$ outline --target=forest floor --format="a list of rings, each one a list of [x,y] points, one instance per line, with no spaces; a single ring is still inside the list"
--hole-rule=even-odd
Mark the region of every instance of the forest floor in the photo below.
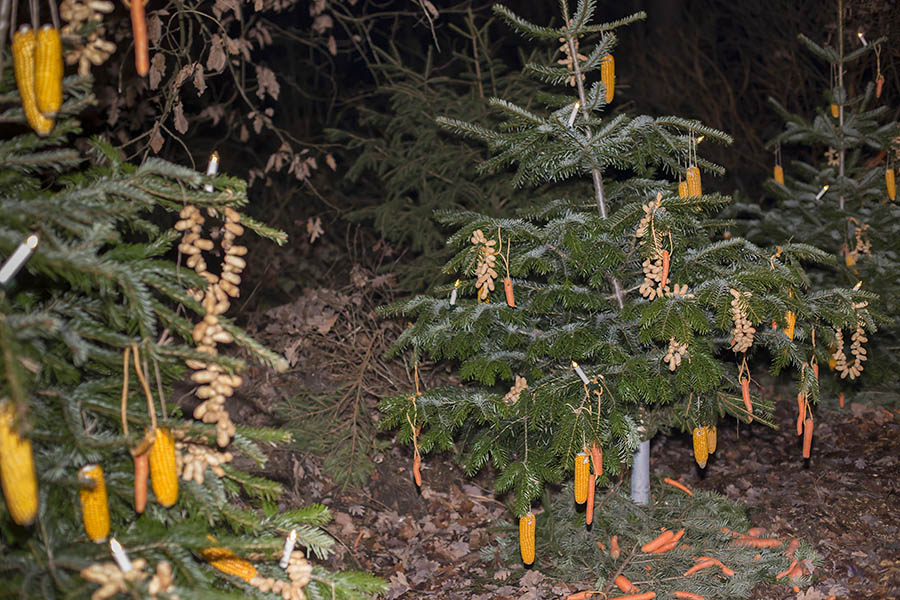
[[[900,595],[900,414],[876,406],[848,403],[845,408],[819,407],[811,461],[803,460],[787,390],[784,401],[776,403],[777,430],[725,420],[719,426],[719,449],[703,471],[694,463],[689,435],[657,436],[652,442],[651,469],[657,475],[678,478],[690,487],[716,491],[744,505],[754,526],[765,528],[770,536],[799,536],[813,545],[823,560],[812,576],[813,584],[796,591],[787,585],[761,584],[754,589],[753,600],[894,599]],[[264,475],[284,483],[284,508],[318,501],[330,507],[335,519],[326,528],[337,541],[329,567],[372,571],[389,581],[388,599],[406,598],[526,600],[561,598],[593,582],[560,581],[542,572],[540,559],[528,570],[482,551],[499,535],[498,522],[512,520],[508,509],[490,490],[490,473],[470,480],[459,470],[450,454],[426,456],[423,461],[423,488],[416,489],[411,476],[412,450],[395,442],[390,431],[367,441],[363,434],[355,451],[375,465],[363,485],[340,486],[323,469],[323,458],[291,448],[273,448]],[[247,325],[259,339],[288,356],[293,368],[283,374],[253,368],[248,389],[254,389],[254,398],[235,403],[236,422],[285,426],[284,415],[274,408],[299,394],[332,395],[341,407],[334,434],[348,427],[361,431],[377,421],[377,398],[388,393],[410,393],[412,379],[400,360],[384,359],[384,353],[403,325],[377,320],[371,300],[381,282],[372,274],[356,269],[356,280],[343,290],[298,290],[292,303],[250,315]],[[425,364],[422,382],[427,386],[452,377],[445,369],[431,370]]]

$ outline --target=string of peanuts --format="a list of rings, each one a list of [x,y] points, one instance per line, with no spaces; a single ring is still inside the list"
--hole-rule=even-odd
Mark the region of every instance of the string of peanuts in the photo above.
[[[91,594],[91,600],[106,600],[120,593],[129,594],[129,585],[146,579],[149,574],[143,571],[148,562],[141,557],[132,561],[130,570],[124,573],[115,562],[95,563],[81,570],[80,574],[83,579],[101,586]],[[174,581],[173,571],[170,563],[164,560],[158,563],[155,572],[148,582],[147,591],[151,600],[156,600],[159,594],[166,594],[172,600],[179,600],[179,596],[170,594]]]
[[[206,290],[191,289],[188,293],[203,306],[207,314],[194,328],[192,336],[197,345],[196,351],[214,356],[218,354],[217,345],[234,342],[232,335],[223,328],[218,317],[230,309],[230,299],[239,297],[240,275],[246,266],[244,257],[247,253],[247,247],[235,244],[236,238],[245,232],[238,213],[229,207],[224,209],[224,229],[222,236],[221,246],[225,253],[221,265],[220,275],[209,273],[202,252],[213,250],[213,240],[202,238],[202,232],[205,219],[195,205],[186,205],[180,213],[180,219],[175,225],[175,229],[184,233],[178,248],[181,253],[188,256],[185,264],[207,280],[209,285]],[[195,371],[190,378],[199,385],[195,393],[202,401],[194,410],[194,417],[206,423],[216,423],[216,442],[221,447],[226,447],[235,433],[235,427],[225,406],[225,402],[243,382],[241,376],[225,373],[220,365],[199,360],[188,359],[185,363]]]

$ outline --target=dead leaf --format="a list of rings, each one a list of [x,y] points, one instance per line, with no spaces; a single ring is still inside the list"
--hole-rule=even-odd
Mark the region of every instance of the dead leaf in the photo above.
[[[188,129],[188,122],[184,114],[183,106],[180,100],[174,105],[174,124],[175,128],[179,133],[184,134]]]
[[[192,74],[193,64],[187,64],[181,68],[176,76],[174,83],[174,90],[177,91],[190,76]]]
[[[386,596],[387,600],[393,600],[405,594],[411,588],[405,574],[402,572],[397,572],[389,578],[389,588]]]
[[[539,571],[535,569],[532,569],[522,576],[519,582],[521,586],[530,587],[535,587],[539,585],[546,577]]]
[[[332,171],[336,171],[336,166],[337,168],[336,162],[332,154],[331,153],[327,153],[325,159],[326,163]]]
[[[164,139],[160,132],[159,127],[154,127],[149,143],[151,150],[156,154],[158,154],[164,143]]]
[[[353,536],[356,532],[356,527],[352,518],[349,514],[341,512],[335,512],[333,520],[337,524],[341,526],[341,535],[346,536]]]
[[[430,14],[432,19],[437,19],[439,16],[439,12],[434,5],[430,0],[422,0],[425,7]]]
[[[812,587],[811,587],[801,591],[796,595],[795,600],[824,600],[828,597],[824,593]]]
[[[336,41],[333,35],[329,35],[327,42],[328,50],[329,48],[329,53],[333,56],[337,56],[337,48]]]
[[[160,18],[156,13],[152,13],[147,20],[147,28],[148,40],[153,46],[157,46],[159,41],[161,38],[161,30],[162,22]]]
[[[166,69],[165,55],[158,52],[155,53],[151,62],[151,66],[148,77],[150,89],[157,89],[161,80],[165,73]]]
[[[267,92],[274,100],[277,100],[280,92],[280,85],[277,80],[274,72],[270,69],[264,66],[256,66],[256,75],[259,86],[256,93],[260,100],[263,100]]]
[[[310,237],[310,244],[314,243],[320,236],[324,234],[324,231],[322,227],[321,218],[317,216],[313,219],[311,216],[307,221],[306,226],[307,232]]]
[[[206,65],[207,70],[216,73],[222,70],[226,63],[226,55],[222,38],[217,34],[212,36],[210,43],[211,46]]]
[[[193,84],[197,91],[198,95],[202,95],[207,87],[205,82],[203,66],[199,63],[195,63],[195,69],[193,75]]]
[[[325,14],[321,14],[315,17],[312,28],[317,34],[322,34],[333,27],[333,20],[330,15]]]

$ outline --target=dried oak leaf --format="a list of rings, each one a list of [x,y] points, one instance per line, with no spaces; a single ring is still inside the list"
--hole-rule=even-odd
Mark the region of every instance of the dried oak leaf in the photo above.
[[[186,133],[188,126],[188,122],[184,114],[183,106],[181,101],[178,101],[174,107],[174,126],[177,131],[182,134]]]
[[[210,43],[210,51],[207,60],[206,69],[215,73],[221,71],[224,67],[226,63],[226,55],[222,38],[217,34],[212,36]]]
[[[161,53],[157,52],[154,56],[151,62],[151,65],[148,77],[149,79],[149,85],[150,89],[157,89],[161,80],[165,73],[166,69],[165,56]]]
[[[324,234],[324,231],[322,227],[321,218],[317,216],[313,219],[311,216],[307,221],[306,226],[307,232],[310,237],[310,244],[314,243],[320,236]]]

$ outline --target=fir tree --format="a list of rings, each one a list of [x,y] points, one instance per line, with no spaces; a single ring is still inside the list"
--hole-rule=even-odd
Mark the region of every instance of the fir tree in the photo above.
[[[291,598],[365,598],[384,588],[382,582],[364,573],[332,573],[314,564],[331,553],[333,541],[320,527],[331,518],[326,506],[312,505],[287,511],[276,508],[281,485],[248,472],[267,461],[259,445],[289,442],[283,431],[231,425],[223,441],[218,425],[186,416],[172,399],[173,384],[183,380],[191,364],[232,375],[246,368],[246,360],[195,346],[195,325],[209,322],[208,306],[200,304],[208,280],[174,260],[179,234],[170,227],[186,206],[203,207],[212,224],[227,214],[233,231],[238,218],[245,228],[282,244],[284,235],[235,212],[247,203],[245,182],[228,176],[212,177],[153,158],[138,167],[124,162],[118,151],[102,140],[75,140],[80,128],[73,115],[93,101],[89,79],[65,79],[66,100],[48,137],[27,133],[0,140],[0,256],[6,261],[22,241],[35,234],[40,243],[20,271],[0,292],[0,464],[5,502],[0,503],[0,598],[203,598],[282,597],[282,593],[263,593],[266,577],[289,581],[277,564],[289,531],[296,530],[298,554],[292,558],[296,585]],[[258,344],[222,313],[218,316],[217,341],[233,340],[243,355],[265,365],[283,367],[283,359]],[[149,463],[154,487],[142,515],[137,515],[133,452],[152,441]],[[0,88],[0,121],[20,130],[26,120],[8,67]],[[153,460],[173,435],[181,468],[176,501],[171,484],[157,475],[176,475],[175,466]],[[107,537],[118,541],[132,562],[131,572],[112,563]],[[257,580],[239,578],[240,569],[256,571]]]
[[[566,480],[580,452],[602,454],[594,468],[597,485],[606,484],[631,464],[635,450],[658,431],[676,428],[693,432],[698,463],[705,464],[717,421],[726,414],[769,424],[771,407],[755,393],[746,360],[767,353],[773,372],[790,371],[797,379],[798,391],[814,404],[819,388],[811,365],[810,326],[832,323],[845,327],[867,311],[853,306],[873,295],[844,288],[809,294],[803,261],[828,261],[828,256],[810,245],[790,243],[764,248],[740,237],[720,238],[728,223],[714,217],[730,199],[716,193],[702,193],[698,172],[719,173],[722,169],[696,156],[697,136],[726,143],[731,138],[694,120],[610,112],[614,89],[612,53],[618,28],[643,17],[642,13],[612,23],[592,24],[596,3],[581,0],[572,14],[562,1],[562,25],[545,27],[528,22],[501,5],[494,12],[526,38],[562,45],[554,63],[527,63],[525,71],[543,84],[525,97],[539,99],[541,107],[523,108],[519,98],[492,98],[489,104],[505,118],[493,129],[454,119],[438,119],[441,127],[488,144],[493,156],[479,166],[484,172],[515,166],[510,176],[516,185],[531,186],[579,179],[591,181],[591,195],[564,195],[515,217],[493,218],[473,212],[443,213],[439,220],[456,229],[447,242],[458,251],[443,271],[462,282],[456,294],[448,283],[437,297],[422,295],[392,305],[384,312],[414,321],[397,340],[395,351],[459,361],[459,375],[473,384],[421,390],[382,402],[386,427],[399,427],[401,441],[413,443],[417,468],[421,454],[462,445],[464,468],[471,475],[491,463],[497,472],[496,491],[511,492],[512,512],[524,519],[546,484]],[[668,178],[687,174],[682,186]],[[512,287],[506,302],[498,288]],[[784,331],[793,318],[799,327]]]
[[[794,114],[772,98],[770,103],[785,122],[784,129],[769,143],[776,152],[777,165],[766,187],[775,199],[774,209],[758,213],[757,221],[749,225],[747,235],[754,239],[770,241],[787,237],[816,244],[836,259],[829,265],[809,272],[814,286],[819,289],[860,283],[862,288],[879,294],[879,302],[869,307],[876,314],[896,315],[900,309],[894,289],[900,267],[900,246],[897,234],[900,223],[900,210],[896,202],[896,186],[891,185],[900,153],[900,123],[890,119],[890,110],[881,94],[877,78],[855,94],[844,85],[846,69],[861,69],[863,61],[873,61],[886,39],[874,39],[861,46],[856,34],[846,34],[840,26],[838,48],[822,46],[802,34],[798,38],[805,48],[823,62],[831,76],[831,86],[825,89],[823,106],[811,117]],[[836,372],[833,379],[840,390],[856,388],[863,370],[870,371],[863,379],[890,389],[895,387],[900,366],[895,349],[900,339],[896,324],[885,328],[868,340],[876,324],[864,318],[839,334],[834,330],[820,331],[820,340],[827,347],[823,357]],[[856,49],[847,48],[852,36]]]

